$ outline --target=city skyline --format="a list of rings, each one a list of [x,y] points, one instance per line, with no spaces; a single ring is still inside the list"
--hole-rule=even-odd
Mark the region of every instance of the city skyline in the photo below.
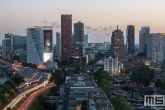
[[[157,1],[153,0],[140,0],[136,1],[126,0],[106,0],[103,2],[98,1],[100,0],[82,1],[70,0],[73,2],[63,1],[58,1],[50,0],[49,2],[42,0],[38,3],[38,0],[25,1],[15,0],[14,3],[10,3],[10,0],[0,0],[0,11],[1,15],[0,22],[0,40],[2,40],[6,33],[12,33],[15,35],[26,35],[25,29],[35,26],[45,26],[47,23],[47,26],[51,25],[54,27],[53,32],[54,39],[56,38],[55,33],[60,32],[61,28],[60,17],[63,14],[72,14],[72,25],[78,21],[84,22],[84,32],[89,34],[89,42],[101,42],[106,41],[111,42],[112,31],[115,30],[119,24],[119,28],[124,32],[124,36],[126,39],[126,31],[127,25],[135,25],[135,44],[139,43],[139,31],[141,27],[146,26],[150,26],[151,29],[151,33],[163,33],[165,27],[163,21],[165,18],[162,13],[164,9],[163,4],[165,1],[161,0]],[[54,44],[55,42],[57,40],[54,40]],[[150,4],[146,3],[150,2]]]

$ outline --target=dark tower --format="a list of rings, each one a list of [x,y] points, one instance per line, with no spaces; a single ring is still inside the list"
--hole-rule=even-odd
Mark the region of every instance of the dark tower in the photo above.
[[[62,60],[65,60],[65,58],[69,53],[69,46],[72,40],[72,15],[61,15],[61,48]]]
[[[135,46],[134,48],[135,44],[135,32],[134,34],[135,30],[134,32],[134,26],[130,25],[128,25],[127,28],[126,33],[127,31],[126,42],[127,46],[126,44],[127,48],[127,56],[129,54],[133,55],[135,52]]]

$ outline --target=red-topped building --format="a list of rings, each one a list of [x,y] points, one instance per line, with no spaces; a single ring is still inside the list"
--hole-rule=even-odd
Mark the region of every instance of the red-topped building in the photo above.
[[[71,43],[72,39],[72,15],[61,15],[61,48],[62,60],[65,60],[65,58],[69,53],[69,44]]]

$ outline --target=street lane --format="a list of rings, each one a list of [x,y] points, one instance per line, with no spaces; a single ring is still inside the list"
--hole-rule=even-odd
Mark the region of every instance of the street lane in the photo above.
[[[17,96],[11,103],[6,106],[3,110],[7,110],[8,107],[12,108],[22,99],[24,94],[27,94],[33,91],[38,89],[39,88],[45,86],[43,85],[47,85],[51,76],[51,74],[46,73],[48,74],[47,78],[43,83],[39,85],[24,92]]]

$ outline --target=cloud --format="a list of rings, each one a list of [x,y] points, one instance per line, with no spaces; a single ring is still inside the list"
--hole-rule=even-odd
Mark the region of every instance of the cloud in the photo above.
[[[11,17],[11,15],[10,14],[6,14],[7,17]]]
[[[47,21],[45,20],[42,22],[46,25],[50,22]]]
[[[112,27],[110,25],[109,30],[112,30]]]
[[[103,30],[107,30],[107,27],[104,27]]]
[[[92,36],[99,36],[97,34],[93,34]]]
[[[95,29],[92,29],[92,31],[97,31],[97,28],[93,28]]]
[[[87,30],[91,30],[91,27],[90,26],[86,26],[85,29]]]
[[[105,36],[111,36],[111,34],[110,33],[106,33]]]
[[[87,34],[92,34],[89,32],[87,32]]]
[[[50,25],[57,29],[57,28],[61,28],[60,24],[56,22],[52,22],[51,24],[50,22]]]

